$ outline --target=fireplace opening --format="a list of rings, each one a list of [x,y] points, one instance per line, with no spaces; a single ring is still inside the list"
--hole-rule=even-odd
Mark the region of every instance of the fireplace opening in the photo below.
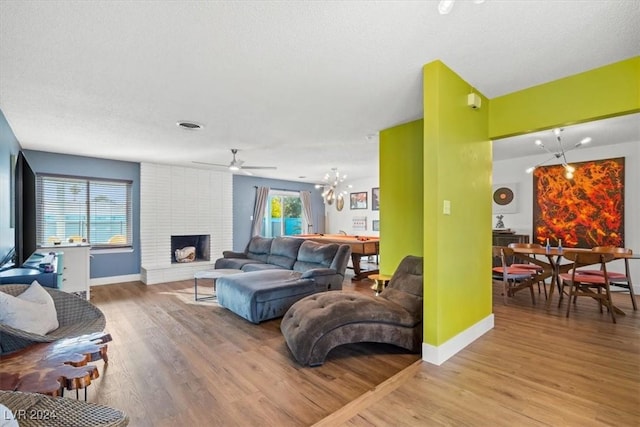
[[[174,236],[171,236],[171,263],[183,263],[199,261],[210,261],[210,235],[178,235]]]

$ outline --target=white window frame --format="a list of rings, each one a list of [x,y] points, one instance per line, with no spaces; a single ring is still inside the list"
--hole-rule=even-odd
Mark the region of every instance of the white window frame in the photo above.
[[[266,236],[273,236],[271,222],[270,212],[271,208],[271,204],[270,202],[273,197],[294,197],[300,199],[300,194],[298,191],[286,190],[280,190],[270,189],[267,203],[263,216],[264,224],[261,235]],[[304,215],[301,215],[301,234],[304,234],[308,227],[307,222],[304,217]],[[285,222],[284,219],[284,204],[282,204],[283,211],[282,214],[283,215],[281,225],[282,229],[280,230],[284,233]]]
[[[132,181],[128,180],[108,179],[48,174],[37,174],[36,181],[36,193],[37,243],[39,247],[72,243],[88,243],[94,248],[106,249],[110,248],[133,248],[133,238],[132,227],[133,223],[132,204]],[[71,206],[71,202],[65,199],[56,206],[60,193],[67,185],[77,185],[79,189],[80,200],[74,200],[78,210],[79,231],[73,234],[82,238],[81,241],[69,241],[70,234],[66,229]],[[124,216],[124,221],[119,221],[121,224],[117,231],[113,230],[106,233],[91,226],[93,222],[98,222],[96,211],[98,203],[111,203],[109,210],[107,223],[114,227],[114,221],[113,216]],[[95,195],[97,186],[112,186],[113,197],[123,197],[127,200],[122,203],[114,203],[108,196],[101,200],[95,200],[106,193],[100,192],[98,196],[92,197],[92,188]],[[52,222],[45,219],[45,214],[49,216],[49,212],[54,211],[60,209],[60,219],[55,222],[56,233],[47,232],[47,226]],[[110,235],[108,239],[102,238],[98,240],[96,234],[100,232]],[[55,195],[49,186],[54,186],[58,182],[60,190],[56,190]],[[114,215],[113,209],[122,213]],[[86,225],[80,224],[82,220],[86,221]],[[124,239],[114,238],[121,235]]]

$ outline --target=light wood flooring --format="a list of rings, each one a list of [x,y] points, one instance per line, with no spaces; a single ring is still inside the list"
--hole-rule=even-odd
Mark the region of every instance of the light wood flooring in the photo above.
[[[503,305],[499,285],[494,286],[495,328],[439,367],[419,361],[421,357],[388,345],[362,344],[343,346],[331,352],[324,366],[313,368],[300,366],[293,360],[279,330],[280,319],[254,325],[215,304],[192,303],[193,280],[148,286],[138,282],[92,287],[92,301],[104,311],[113,342],[109,344],[109,365],[97,362],[102,376],[89,387],[89,401],[109,405],[128,412],[132,426],[307,426],[311,425],[388,426],[460,425],[481,426],[559,425],[574,426],[601,425],[640,426],[640,312],[633,312],[628,294],[615,294],[615,303],[628,314],[619,318],[615,326],[593,301],[580,298],[569,319],[564,318],[565,305],[545,310],[543,295],[535,307],[523,291]],[[369,281],[355,282],[345,281],[345,291],[372,293]]]

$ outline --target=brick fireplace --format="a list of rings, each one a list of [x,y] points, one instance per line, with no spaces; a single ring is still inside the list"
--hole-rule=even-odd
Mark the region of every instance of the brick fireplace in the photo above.
[[[212,268],[215,260],[221,257],[224,250],[232,249],[233,211],[233,179],[231,173],[178,166],[147,163],[141,163],[140,174],[140,196],[141,280],[148,285],[173,281],[192,279],[195,272]],[[193,262],[176,262],[175,251],[190,246],[196,247],[196,255]]]
[[[171,263],[178,263],[181,261],[177,258],[176,251],[188,247],[195,247],[195,258],[192,262],[205,261],[210,261],[210,235],[171,235]]]

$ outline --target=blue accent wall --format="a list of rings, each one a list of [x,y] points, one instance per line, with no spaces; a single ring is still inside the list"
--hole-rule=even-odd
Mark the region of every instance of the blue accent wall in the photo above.
[[[21,148],[17,139],[5,117],[0,109],[0,260],[2,260],[5,256],[15,245],[15,231],[11,224],[12,195],[11,186],[12,182],[11,175],[11,163],[12,155],[16,156]]]
[[[25,155],[36,174],[41,173],[57,174],[71,176],[100,178],[132,181],[132,214],[133,252],[111,252],[103,250],[98,253],[92,253],[90,264],[90,278],[95,278],[139,274],[141,262],[140,249],[140,167],[139,163],[102,159],[29,150],[24,150]]]
[[[320,191],[316,189],[314,184],[289,181],[260,178],[248,176],[234,175],[233,180],[233,251],[243,251],[250,240],[251,234],[251,217],[253,213],[255,201],[256,187],[261,186],[266,186],[274,189],[292,191],[311,191],[312,203],[314,233],[324,233],[325,227],[325,210],[323,200]]]

